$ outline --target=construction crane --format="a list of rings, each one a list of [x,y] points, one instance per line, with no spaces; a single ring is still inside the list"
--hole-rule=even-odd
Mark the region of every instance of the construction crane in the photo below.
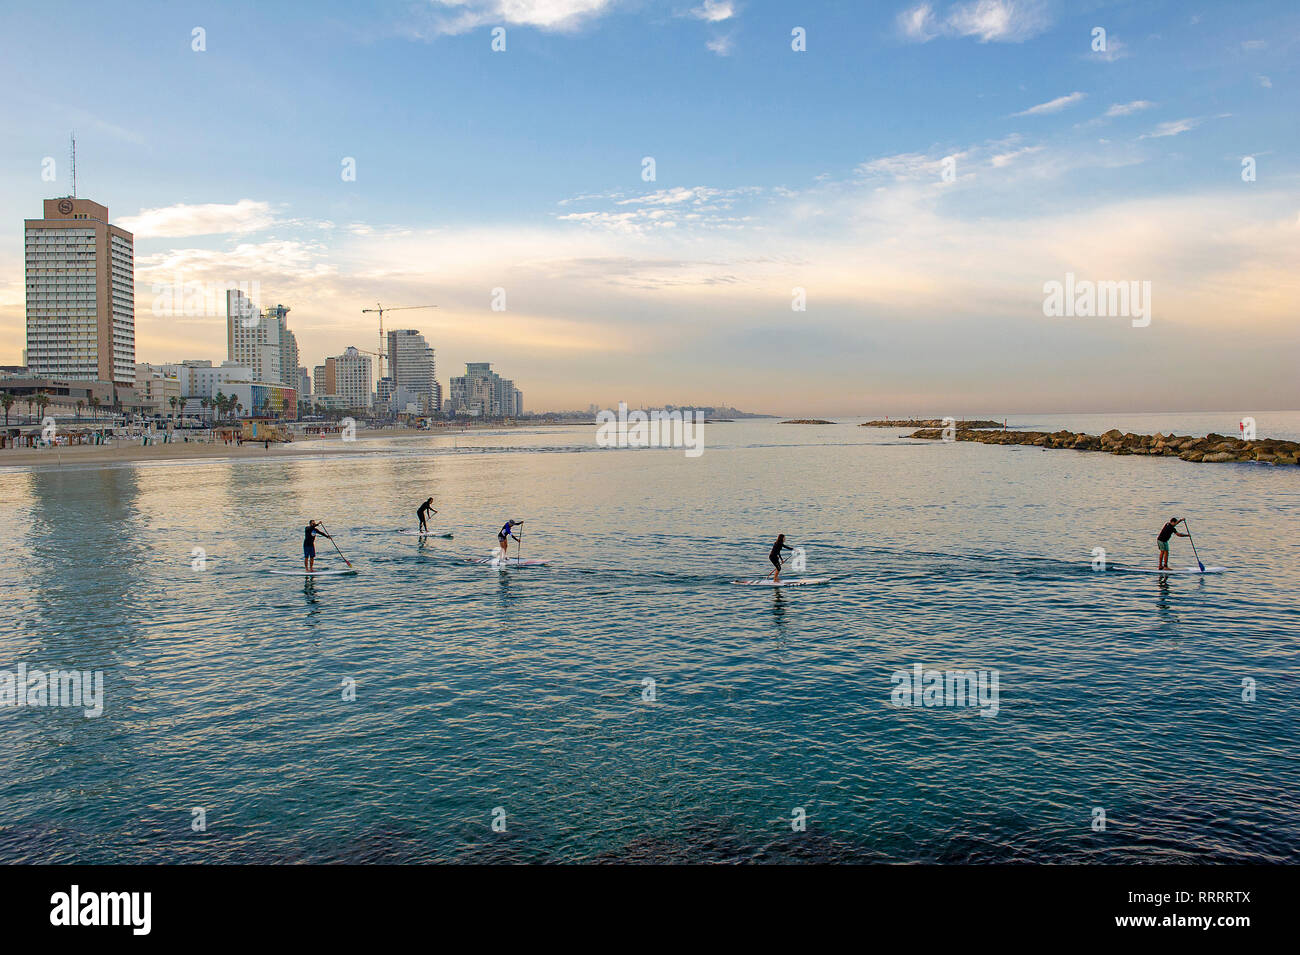
[[[377,307],[372,309],[363,309],[361,313],[379,313],[379,350],[376,354],[379,359],[379,377],[384,378],[384,362],[386,355],[386,342],[383,325],[383,315],[386,311],[417,309],[437,308],[437,305],[385,307],[377,302]]]

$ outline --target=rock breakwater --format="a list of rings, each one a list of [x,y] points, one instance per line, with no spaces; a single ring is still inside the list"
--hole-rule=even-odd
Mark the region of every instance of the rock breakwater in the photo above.
[[[1293,466],[1300,463],[1300,442],[1265,438],[1248,441],[1212,433],[1202,437],[1157,434],[1142,435],[1111,430],[1097,436],[1065,430],[1050,433],[1031,431],[992,431],[957,428],[956,440],[993,444],[1026,445],[1047,448],[1067,448],[1084,451],[1102,451],[1120,455],[1133,454],[1172,457],[1191,462],[1217,463],[1236,462],[1254,462]],[[937,427],[917,430],[909,437],[924,439],[942,439],[943,429]]]

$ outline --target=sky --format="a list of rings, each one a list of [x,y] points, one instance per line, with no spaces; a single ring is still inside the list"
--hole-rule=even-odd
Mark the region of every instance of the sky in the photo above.
[[[77,138],[77,195],[107,204],[112,221],[135,233],[137,360],[225,359],[225,307],[168,311],[167,289],[251,286],[260,305],[285,304],[308,369],[349,345],[379,347],[374,305],[439,307],[386,315],[386,326],[419,328],[435,348],[442,385],[469,361],[489,361],[523,391],[527,410],[697,403],[784,415],[903,415],[1297,409],[1300,348],[1299,4],[1291,0],[1101,2],[1052,0],[747,2],[743,0],[424,0],[323,3],[41,3],[0,10],[0,221],[0,363],[18,363],[25,340],[21,219],[40,216],[42,198],[69,194],[69,134]],[[1147,315],[1045,315],[1047,288],[1072,283],[1122,282],[1150,292]]]

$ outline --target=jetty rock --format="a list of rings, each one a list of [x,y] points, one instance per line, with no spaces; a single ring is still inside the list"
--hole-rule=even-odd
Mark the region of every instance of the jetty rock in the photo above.
[[[1268,438],[1247,441],[1212,433],[1202,437],[1157,434],[1141,435],[1112,429],[1097,436],[1063,430],[1054,432],[986,430],[958,427],[955,432],[955,440],[990,444],[1025,445],[1047,448],[1066,448],[1083,451],[1103,451],[1118,455],[1142,455],[1178,458],[1193,463],[1255,462],[1277,466],[1295,466],[1300,463],[1300,442]],[[943,440],[944,428],[930,427],[914,431],[909,438]]]
[[[894,420],[875,420],[864,422],[859,427],[901,427],[924,428],[945,428],[946,422],[942,419],[896,419]],[[954,425],[959,429],[1003,429],[1004,422],[987,420],[957,420]]]

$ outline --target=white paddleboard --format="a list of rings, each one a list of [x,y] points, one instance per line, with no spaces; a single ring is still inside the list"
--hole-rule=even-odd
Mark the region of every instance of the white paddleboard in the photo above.
[[[342,576],[357,575],[356,569],[322,569],[309,572],[305,570],[290,570],[272,569],[267,572],[276,575],[300,577]]]
[[[1155,574],[1165,575],[1172,574],[1188,574],[1193,575],[1221,573],[1225,572],[1227,568],[1219,566],[1206,567],[1203,572],[1199,567],[1173,568],[1162,570],[1147,568],[1140,568],[1115,566],[1110,569],[1125,572]]]
[[[830,578],[793,578],[777,582],[769,578],[752,580],[738,580],[732,581],[733,584],[745,586],[760,586],[777,587],[800,586],[826,584],[830,582]]]
[[[503,566],[539,566],[549,564],[548,560],[534,559],[507,558],[504,562],[498,558],[488,558],[468,558],[472,563]]]
[[[396,532],[404,536],[425,537],[432,537],[445,538],[449,539],[453,538],[453,534],[433,531],[403,530]]]

